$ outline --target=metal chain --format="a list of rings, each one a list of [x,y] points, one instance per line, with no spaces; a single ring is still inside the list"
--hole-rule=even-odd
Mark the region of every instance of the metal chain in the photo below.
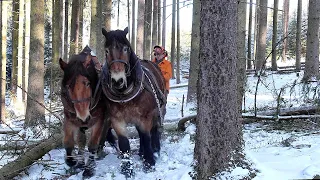
[[[161,121],[160,124],[161,122],[160,126],[164,125],[163,124],[163,120],[164,118],[162,112],[160,108],[160,102],[157,96],[156,91],[148,75],[146,74],[145,74],[150,84],[154,94],[154,98],[155,97],[158,108]]]

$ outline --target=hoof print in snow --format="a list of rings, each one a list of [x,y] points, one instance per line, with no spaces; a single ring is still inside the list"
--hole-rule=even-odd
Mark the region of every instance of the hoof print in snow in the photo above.
[[[133,162],[131,160],[127,159],[122,159],[121,162],[120,169],[122,170],[120,170],[123,175],[125,175],[126,178],[130,178],[134,176],[133,166]]]

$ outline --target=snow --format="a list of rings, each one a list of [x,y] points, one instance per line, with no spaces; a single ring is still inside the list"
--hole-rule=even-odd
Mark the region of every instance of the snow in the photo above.
[[[308,179],[320,174],[320,133],[317,123],[307,119],[295,128],[290,129],[280,128],[274,124],[263,121],[256,123],[245,124],[243,127],[243,136],[245,144],[244,151],[246,155],[246,159],[252,163],[252,167],[258,170],[255,180],[274,179]],[[160,155],[156,162],[155,171],[147,173],[143,172],[141,159],[137,154],[139,143],[138,139],[130,139],[130,143],[133,154],[132,159],[134,166],[135,175],[132,179],[191,180],[190,174],[193,174],[193,167],[194,139],[196,128],[194,124],[188,123],[185,132],[164,132],[162,139],[162,143]],[[310,105],[309,99],[313,99],[314,91],[304,91],[303,85],[299,83],[303,74],[289,73],[291,74],[273,74],[269,72],[262,79],[263,83],[259,85],[257,99],[257,107],[260,109],[273,109],[278,105],[276,100],[281,88],[285,88],[282,95],[281,107],[296,107]],[[31,179],[64,179],[75,180],[82,179],[82,172],[74,173],[69,172],[69,167],[64,163],[65,149],[53,149],[40,160],[36,162],[16,179],[30,180]],[[184,116],[195,114],[196,109],[194,104],[182,104],[182,98],[187,96],[187,86],[176,88],[171,89],[168,98],[167,109],[167,113],[165,117],[165,122],[171,123],[175,122],[182,117],[182,105],[184,110],[183,112]],[[122,180],[127,179],[120,172],[119,168],[120,162],[115,149],[108,145],[103,149],[108,155],[101,160],[97,160],[96,175],[89,179],[105,179]],[[257,77],[250,75],[248,77],[245,104],[246,109],[252,114],[254,103],[254,95]],[[249,175],[249,170],[242,167],[236,167],[229,171],[221,173],[219,179],[241,179]],[[14,159],[12,156],[4,156],[0,161],[0,166]],[[9,125],[17,130],[21,127],[21,123],[11,122]],[[29,129],[20,133],[26,137],[30,134]],[[0,130],[4,130],[8,129],[7,125],[0,124]],[[309,85],[311,89],[317,87],[317,82]],[[187,80],[182,78],[182,84],[187,85]],[[173,80],[171,80],[172,87],[177,86]],[[279,127],[285,126],[287,124],[281,124]],[[0,139],[5,137],[1,134]],[[4,144],[2,140],[0,144]]]

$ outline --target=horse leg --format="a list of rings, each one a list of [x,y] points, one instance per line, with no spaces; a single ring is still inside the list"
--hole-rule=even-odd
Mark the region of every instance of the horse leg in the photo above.
[[[76,165],[77,163],[77,162],[73,155],[72,155],[74,147],[74,135],[75,129],[74,125],[70,122],[66,120],[65,119],[63,126],[64,133],[64,137],[63,141],[64,147],[66,151],[66,157],[65,161],[68,166],[72,167]]]
[[[103,129],[104,119],[101,119],[98,121],[92,126],[91,131],[91,135],[88,146],[89,153],[89,157],[87,162],[83,173],[83,177],[91,177],[94,175],[95,171],[96,164],[95,160],[95,156],[97,152]]]
[[[116,144],[115,138],[113,134],[112,133],[111,122],[109,119],[104,121],[104,127],[102,131],[100,140],[98,149],[97,151],[98,159],[100,159],[106,155],[103,150],[104,144],[105,146],[105,141],[108,141],[109,144],[116,149],[117,149]]]
[[[86,136],[85,131],[87,128],[82,127],[80,128],[79,128],[77,137],[78,143],[78,149],[79,147],[78,154],[78,162],[76,166],[76,168],[83,169],[85,165],[84,157],[84,153],[86,144]]]
[[[137,131],[139,135],[139,143],[140,141],[139,154],[138,154],[142,159],[143,157],[144,152],[143,149],[144,149],[143,144],[142,136],[141,132],[137,126],[136,127]]]
[[[122,159],[121,162],[121,173],[125,175],[128,178],[133,176],[134,175],[133,168],[133,164],[130,158],[130,146],[129,141],[126,135],[127,134],[126,129],[126,124],[122,122],[117,122],[114,118],[112,121],[112,125],[118,136],[118,143],[120,151],[120,155]]]
[[[159,130],[158,125],[155,125],[151,130],[151,138],[152,148],[155,153],[157,153],[158,157],[160,153],[160,140],[161,134]]]

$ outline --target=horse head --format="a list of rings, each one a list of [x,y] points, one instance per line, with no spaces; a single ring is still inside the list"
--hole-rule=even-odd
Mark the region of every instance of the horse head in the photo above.
[[[126,37],[126,36],[128,32],[128,28],[123,29],[125,30],[120,30],[110,31],[108,32],[104,29],[102,29],[102,32],[106,39],[104,47],[105,47],[106,63],[108,64],[108,68],[110,73],[111,83],[112,87],[119,89],[126,88],[127,86],[127,77],[130,76],[130,61],[131,49],[130,44]]]
[[[91,59],[91,54],[84,50],[79,54],[73,55],[68,63],[64,62],[60,57],[59,63],[61,68],[64,72],[62,83],[61,92],[62,101],[65,108],[68,107],[68,111],[75,113],[78,118],[85,122],[90,116],[90,107],[94,105],[92,105],[92,95],[96,86],[98,79],[97,73],[95,71],[94,65]]]

